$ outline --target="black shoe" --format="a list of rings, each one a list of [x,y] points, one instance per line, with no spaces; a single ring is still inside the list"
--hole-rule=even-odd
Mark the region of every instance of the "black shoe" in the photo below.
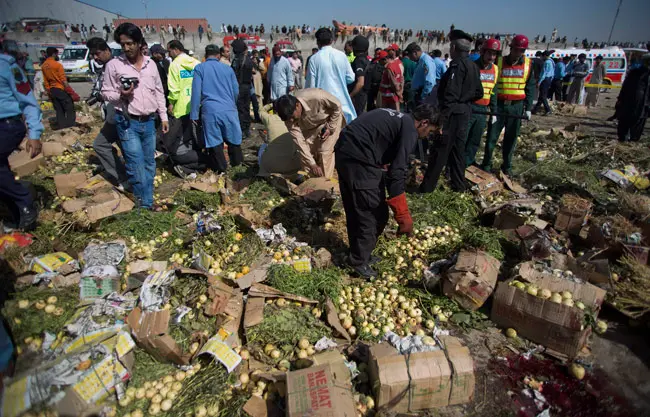
[[[179,165],[175,165],[174,164],[173,169],[178,176],[182,179],[184,179],[186,178],[188,174],[187,174],[182,166]]]
[[[374,255],[371,255],[369,262],[369,265],[372,266],[378,263],[383,259],[379,257]]]
[[[353,272],[363,278],[369,279],[378,277],[377,276],[377,272],[372,269],[369,265],[363,265],[359,266],[352,266]]]
[[[37,224],[38,212],[35,207],[24,207],[20,209],[20,217],[18,225],[18,229],[26,232],[31,231],[35,229]]]

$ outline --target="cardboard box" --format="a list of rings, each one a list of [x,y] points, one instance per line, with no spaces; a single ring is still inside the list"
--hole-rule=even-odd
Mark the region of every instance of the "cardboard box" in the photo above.
[[[396,413],[413,412],[469,402],[473,397],[475,382],[473,360],[468,348],[462,345],[458,339],[450,336],[439,337],[442,349],[431,352],[421,352],[408,355],[400,355],[395,348],[386,343],[379,344],[370,348],[369,374],[374,388],[377,408]]]
[[[311,359],[313,363],[313,366],[319,366],[328,364],[330,365],[335,378],[347,387],[351,389],[352,387],[351,374],[350,370],[345,363],[345,358],[338,350],[329,350],[331,351],[326,351],[313,355]]]
[[[164,310],[152,312],[143,312],[140,307],[136,307],[127,317],[126,322],[131,327],[131,331],[138,345],[159,361],[164,362],[170,362],[179,365],[186,365],[190,363],[192,355],[187,352],[183,352],[176,342],[167,332],[169,326],[170,314],[169,310]]]
[[[66,146],[70,146],[76,143],[81,134],[81,132],[75,128],[69,128],[65,129],[62,129],[51,135],[50,139],[54,141],[65,145]]]
[[[585,344],[591,332],[591,327],[583,325],[584,312],[578,308],[552,302],[529,294],[510,285],[512,279],[498,284],[494,297],[491,318],[497,325],[506,328],[514,328],[522,336],[545,346],[558,356],[572,358],[576,356]],[[519,264],[519,274],[516,278],[523,282],[533,283],[539,288],[546,288],[554,292],[571,291],[574,300],[580,300],[587,306],[593,306],[597,315],[607,291],[586,282],[578,282],[555,276],[552,273],[535,269],[536,263],[531,261]],[[551,267],[562,267],[561,262],[573,259],[562,255],[556,255],[557,259]]]
[[[58,156],[63,154],[68,148],[63,144],[58,142],[43,142],[42,145],[42,152],[45,157]]]
[[[113,185],[100,175],[95,175],[81,183],[76,185],[76,190],[80,193],[86,195],[94,195],[100,192],[105,192],[112,189]]]
[[[66,212],[71,213],[82,210],[86,213],[90,222],[93,223],[99,220],[113,215],[132,210],[135,205],[130,199],[115,190],[109,192],[101,193],[91,197],[73,199],[65,201],[61,206]]]
[[[287,373],[287,417],[356,417],[357,413],[351,389],[347,387],[333,369],[331,364],[327,364]]]
[[[451,367],[453,377],[452,378],[451,391],[449,399],[449,405],[453,405],[462,404],[471,401],[474,392],[475,384],[474,365],[470,350],[461,344],[460,340],[454,337],[448,336],[440,336],[439,339],[444,349]]]
[[[37,171],[41,165],[45,164],[45,159],[42,153],[33,158],[30,155],[27,151],[19,151],[11,154],[8,158],[10,168],[13,173],[18,176],[27,176]]]
[[[312,304],[316,305],[318,302],[314,300],[304,297],[282,292],[272,287],[259,283],[255,283],[249,288],[248,297],[246,304],[244,320],[244,328],[252,327],[262,322],[264,317],[265,298],[284,298],[288,300],[296,301],[307,304]]]
[[[53,177],[58,196],[63,196],[72,197],[76,196],[76,190],[77,186],[83,183],[87,180],[87,174],[84,172],[76,172],[68,174],[58,174]]]
[[[559,211],[556,217],[554,228],[559,231],[566,231],[570,233],[578,234],[588,219],[591,213],[592,203],[586,200],[576,196],[564,196],[560,205]]]
[[[443,291],[446,296],[454,300],[463,307],[468,310],[476,310],[482,306],[492,293],[496,285],[500,264],[498,260],[485,252],[477,250],[462,250],[459,254],[455,265],[448,270],[443,279]]]
[[[315,203],[327,198],[332,198],[336,195],[340,195],[338,180],[331,178],[317,177],[308,179],[299,185],[296,190],[296,194],[306,199],[307,200]]]
[[[500,230],[510,230],[515,229],[525,224],[527,220],[527,216],[518,213],[509,207],[505,207],[498,211],[494,219],[493,227]]]
[[[477,191],[479,195],[486,197],[492,194],[500,193],[503,189],[503,185],[497,177],[475,166],[470,166],[465,171],[465,178],[473,184],[472,189]]]

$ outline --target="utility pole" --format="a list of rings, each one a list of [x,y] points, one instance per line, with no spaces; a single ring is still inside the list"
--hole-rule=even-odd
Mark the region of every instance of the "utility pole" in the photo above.
[[[147,0],[142,0],[142,2],[144,6],[145,12],[145,17],[148,19],[149,18],[148,13],[147,4]]]
[[[617,19],[620,9],[623,0],[619,0],[616,12],[612,25],[608,39],[607,43],[610,44],[613,33]]]

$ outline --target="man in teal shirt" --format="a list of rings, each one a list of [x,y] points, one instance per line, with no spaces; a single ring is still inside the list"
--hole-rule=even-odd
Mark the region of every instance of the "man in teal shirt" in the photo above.
[[[404,80],[405,84],[404,89],[404,101],[402,111],[407,111],[412,108],[414,108],[413,95],[411,91],[411,85],[414,72],[417,64],[409,58],[407,52],[403,51],[403,56],[401,60],[404,67]]]

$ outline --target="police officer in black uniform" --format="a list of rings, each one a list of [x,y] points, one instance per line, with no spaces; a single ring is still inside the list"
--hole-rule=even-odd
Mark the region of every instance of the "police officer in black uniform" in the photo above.
[[[240,39],[236,39],[231,43],[231,47],[234,54],[234,58],[231,64],[239,84],[239,94],[237,102],[237,107],[243,139],[250,137],[250,129],[251,121],[250,112],[251,96],[250,92],[252,80],[253,64],[247,52],[247,46],[244,41]]]
[[[405,190],[409,155],[414,149],[417,139],[427,137],[436,127],[436,114],[432,106],[425,104],[419,106],[410,114],[404,114],[391,109],[383,108],[364,113],[344,128],[335,147],[335,161],[338,174],[341,195],[346,215],[350,251],[348,263],[359,276],[369,278],[378,275],[370,266],[380,259],[370,256],[388,220],[388,206],[393,210],[394,217],[399,226],[398,234],[411,234],[413,225],[407,204]]]
[[[464,156],[465,144],[471,111],[471,103],[483,97],[483,89],[480,79],[480,69],[468,56],[471,47],[472,37],[468,34],[460,30],[453,30],[449,35],[451,43],[450,50],[452,62],[440,81],[437,94],[440,111],[440,123],[442,127],[442,137],[431,145],[427,170],[420,188],[420,192],[434,192],[443,169],[447,164],[450,174],[451,186],[454,191],[464,191],[466,186],[464,176],[465,167]]]

